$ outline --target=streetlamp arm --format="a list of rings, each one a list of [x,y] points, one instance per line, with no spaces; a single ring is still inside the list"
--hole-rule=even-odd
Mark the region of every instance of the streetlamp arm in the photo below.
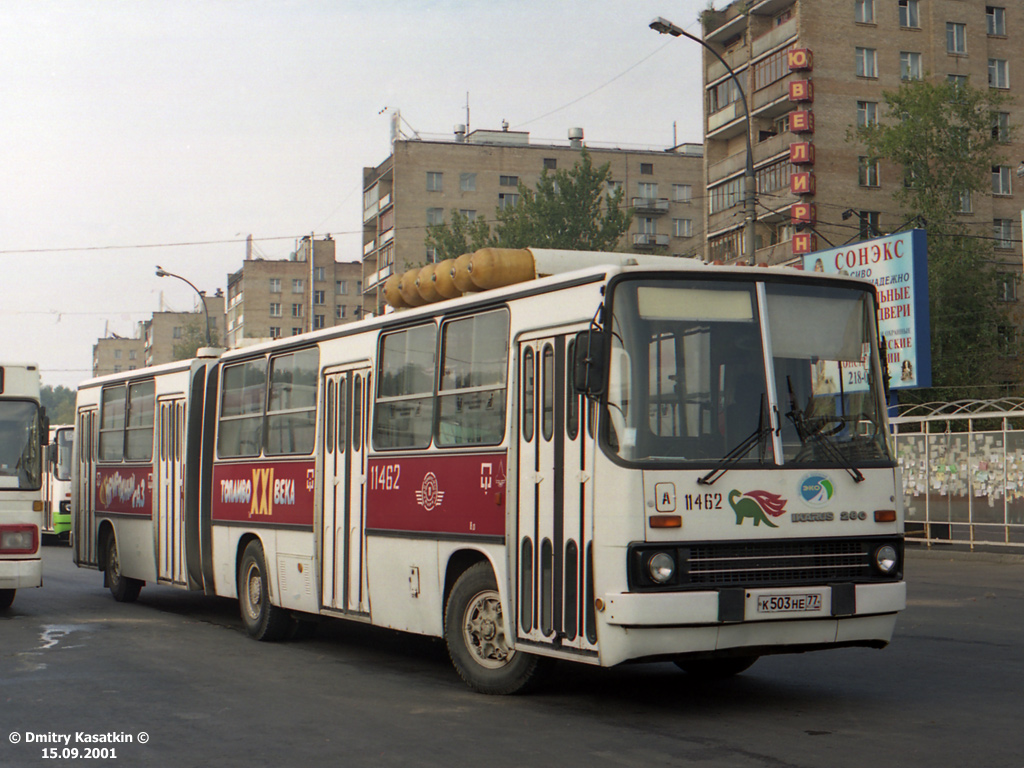
[[[209,314],[204,295],[192,282],[181,276],[164,270],[161,266],[157,265],[155,274],[159,277],[172,277],[180,280],[184,282],[194,290],[198,296],[204,313],[206,330],[206,347],[212,347],[212,342],[210,328]]]

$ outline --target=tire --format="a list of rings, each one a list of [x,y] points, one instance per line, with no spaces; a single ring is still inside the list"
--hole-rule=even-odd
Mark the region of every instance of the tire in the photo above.
[[[460,676],[473,690],[486,694],[502,695],[526,692],[540,682],[547,665],[545,660],[512,648],[505,634],[500,598],[493,573],[488,563],[481,562],[468,569],[456,581],[445,607],[444,637],[452,663]]]
[[[16,591],[15,589],[0,589],[0,610],[5,610],[11,606],[14,600]]]
[[[291,618],[286,610],[271,604],[270,599],[268,573],[266,567],[263,549],[259,541],[252,541],[245,548],[238,570],[238,591],[241,617],[249,635],[259,641],[278,641],[285,638],[290,628]]]
[[[709,681],[725,679],[739,674],[748,669],[758,660],[759,656],[737,656],[731,657],[696,659],[678,659],[674,662],[678,667],[691,676],[700,680]]]
[[[120,559],[115,537],[112,533],[107,539],[105,567],[106,584],[115,600],[119,602],[134,602],[138,597],[144,582],[133,578],[126,577],[121,573]]]

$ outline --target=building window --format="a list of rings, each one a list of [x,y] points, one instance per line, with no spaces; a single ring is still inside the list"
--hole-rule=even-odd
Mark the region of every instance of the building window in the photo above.
[[[321,305],[325,304],[325,292],[322,290],[314,290],[314,305]]]
[[[972,197],[970,190],[961,191],[959,198],[959,203],[957,212],[963,214],[969,214],[973,212]]]
[[[790,45],[758,61],[754,66],[754,89],[759,90],[783,78],[789,74],[788,58],[789,50],[794,46]]]
[[[120,349],[115,349],[113,352],[114,359],[121,359],[122,355],[122,350]]]
[[[879,228],[879,219],[880,213],[876,211],[871,211],[863,210],[858,212],[859,224],[859,239],[864,240],[880,236],[881,232]]]
[[[877,53],[875,49],[859,47],[855,49],[856,55],[856,73],[858,77],[877,78]]]
[[[743,184],[743,178],[736,178],[709,189],[709,213],[713,214],[727,209],[740,203],[742,194]]]
[[[1007,196],[1012,195],[1010,171],[1010,166],[993,166],[992,173],[993,195]]]
[[[301,327],[292,327],[291,330],[291,334],[292,336],[296,336],[302,334],[303,330]]]
[[[901,27],[910,28],[920,28],[919,11],[919,4],[918,0],[899,0],[899,19]]]
[[[135,350],[129,350],[128,360],[136,360],[136,358],[137,354]]]
[[[1009,113],[1005,112],[995,112],[993,116],[992,138],[1001,143],[1007,143],[1010,139],[1010,125],[1009,121],[1010,117]]]
[[[1009,88],[1008,75],[1008,61],[1001,59],[988,59],[988,78],[990,87],[1005,89]]]
[[[282,289],[281,278],[269,278],[270,288],[270,293],[281,293]]]
[[[658,194],[658,187],[657,183],[643,182],[638,182],[637,186],[638,192],[638,196],[642,198],[653,199],[657,198]]]
[[[175,339],[181,339],[183,335],[182,327],[174,327],[172,333],[172,337]]]
[[[313,326],[314,330],[321,329],[325,327],[325,316],[321,314],[314,314],[314,322]]]
[[[269,313],[270,317],[282,317],[282,305],[279,303],[271,303],[269,309]]]
[[[688,184],[673,184],[673,202],[690,203],[692,200],[692,185]]]
[[[900,52],[900,74],[901,80],[916,80],[921,79],[922,75],[921,54],[917,52]]]
[[[657,235],[657,219],[650,217],[638,217],[637,222],[637,228],[638,234],[649,235]]]
[[[1003,301],[1014,302],[1018,300],[1018,293],[1017,289],[1018,281],[1017,275],[1010,273],[1003,273],[1000,285],[999,299]]]
[[[476,173],[460,173],[460,191],[476,191]]]
[[[292,279],[292,293],[304,293],[304,281],[301,279]]]
[[[468,222],[474,222],[477,216],[477,211],[469,209],[460,209],[460,214],[465,217]]]
[[[292,304],[292,312],[291,316],[294,318],[300,318],[304,316],[304,304]]]
[[[336,319],[344,319],[346,316],[346,309],[345,305],[338,305],[336,308]]]
[[[510,175],[499,175],[499,186],[518,187],[519,181],[519,177]]]
[[[947,82],[954,86],[955,89],[959,90],[965,88],[968,84],[968,75],[949,74],[947,77]]]
[[[653,163],[641,163],[640,167],[640,171],[641,175],[653,175]]]
[[[997,219],[993,219],[993,235],[995,239],[995,247],[1002,249],[1013,249],[1013,238],[1012,234],[1013,220],[1009,219]]]
[[[511,193],[499,193],[498,198],[498,203],[499,209],[504,209],[508,207],[513,207],[517,205],[519,200],[519,195]]]
[[[859,23],[874,23],[874,0],[855,0],[855,21]]]
[[[947,42],[947,52],[953,54],[958,54],[962,55],[967,53],[966,48],[966,24],[960,23],[947,22],[946,26]]]
[[[879,187],[879,166],[878,161],[865,156],[860,156],[858,159],[858,171],[859,185],[865,187]]]
[[[281,338],[281,327],[277,327],[271,326],[269,329],[269,334],[270,338]]]
[[[439,192],[443,191],[443,173],[439,172],[428,172],[426,174],[426,187],[427,191],[435,191]]]
[[[1005,7],[986,6],[987,30],[987,35],[1006,36],[1005,13]]]
[[[755,175],[756,192],[765,193],[789,187],[793,167],[787,158],[756,170]]]
[[[554,158],[543,158],[543,170],[557,170],[557,160]]]
[[[443,208],[439,207],[426,208],[426,222],[428,226],[436,226],[444,223],[444,213]]]
[[[858,128],[863,128],[877,124],[877,102],[865,101],[857,101],[857,124]]]
[[[673,237],[692,237],[693,233],[692,224],[692,219],[687,219],[677,218],[673,220]]]
[[[326,267],[315,267],[314,270],[315,281],[322,282],[326,280]]]
[[[721,110],[740,99],[740,91],[738,86],[732,78],[728,77],[708,89],[709,110],[710,114]]]

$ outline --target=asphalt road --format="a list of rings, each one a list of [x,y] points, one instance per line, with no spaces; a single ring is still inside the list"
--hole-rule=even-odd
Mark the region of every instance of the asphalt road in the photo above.
[[[245,634],[234,602],[152,586],[144,588],[137,604],[117,604],[104,588],[99,572],[75,569],[67,547],[46,547],[43,589],[20,591],[11,610],[0,616],[0,765],[5,766],[443,766],[662,766],[864,768],[870,766],[1024,768],[1024,558],[913,550],[908,561],[909,604],[890,647],[881,651],[855,649],[762,659],[743,676],[714,685],[698,684],[669,664],[633,665],[610,670],[564,665],[541,692],[521,697],[488,697],[472,693],[458,679],[440,642],[336,621],[324,622],[313,639],[279,644],[257,643]],[[47,758],[68,748],[79,750],[78,757]],[[80,735],[122,741],[78,741]]]

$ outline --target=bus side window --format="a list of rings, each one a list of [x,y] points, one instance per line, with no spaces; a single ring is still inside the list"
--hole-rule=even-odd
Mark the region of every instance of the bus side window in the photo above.
[[[433,423],[434,390],[436,373],[436,351],[437,327],[432,323],[381,336],[380,346],[376,403],[373,412],[373,446],[378,449],[405,448],[424,448],[430,445]]]
[[[124,431],[126,411],[126,385],[117,386],[104,388],[101,397],[101,408],[99,438],[99,460],[104,461],[121,461],[124,454]]]
[[[310,454],[314,448],[315,434],[319,351],[316,347],[271,358],[270,385],[266,424],[266,455]]]
[[[230,366],[224,369],[217,443],[217,453],[222,458],[228,458],[259,455],[262,447],[264,406],[265,408],[267,361],[265,357]]]
[[[154,433],[155,382],[150,380],[131,384],[128,391],[128,408],[126,430],[126,442],[125,458],[130,461],[149,461],[153,458]]]
[[[348,378],[344,377],[339,380],[338,389],[337,412],[337,447],[338,453],[344,453],[347,447],[348,440],[347,429],[348,401]]]
[[[522,434],[524,441],[529,442],[533,440],[535,425],[535,376],[534,353],[533,348],[526,348],[523,358],[522,395]]]

